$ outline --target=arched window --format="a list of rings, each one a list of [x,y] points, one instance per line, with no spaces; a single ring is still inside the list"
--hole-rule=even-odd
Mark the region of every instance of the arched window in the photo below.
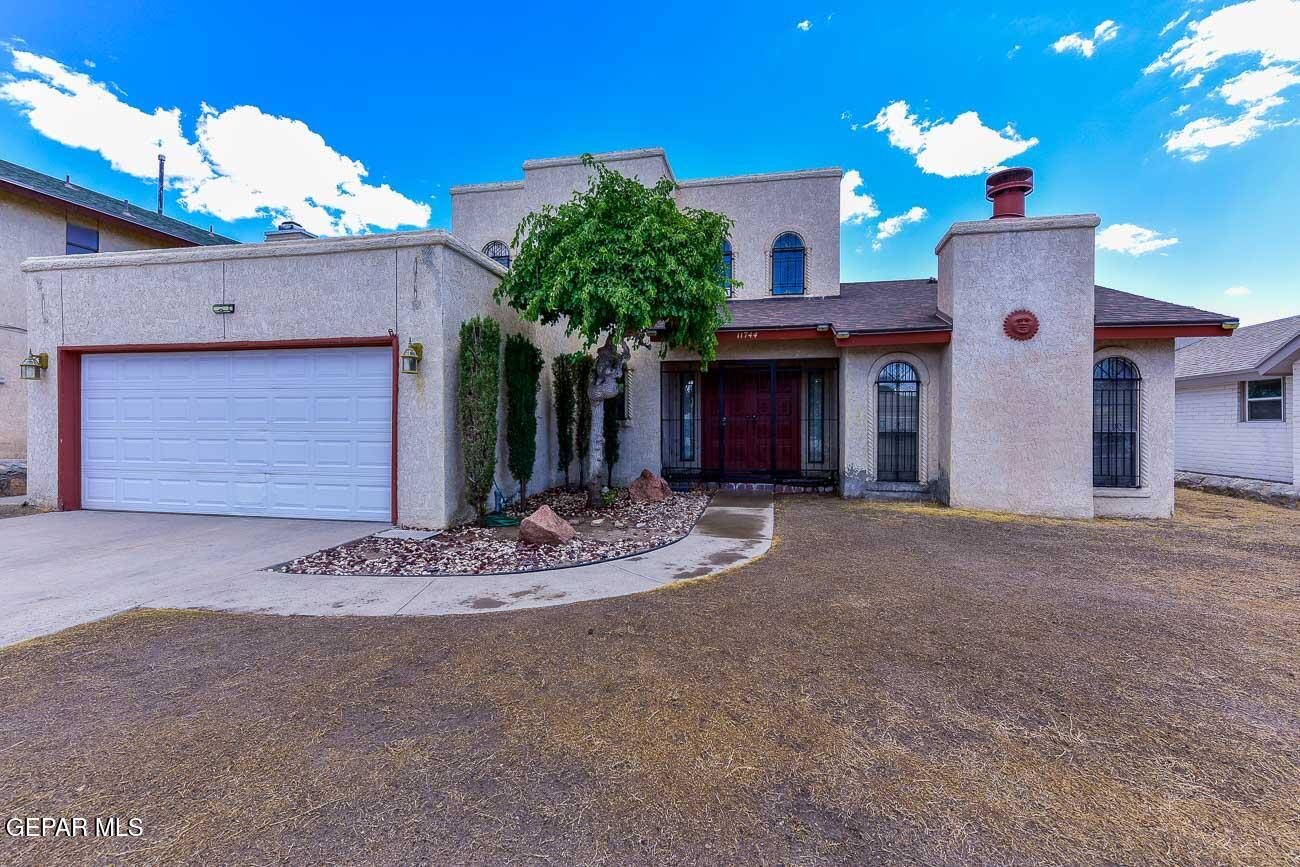
[[[918,482],[920,383],[915,367],[902,361],[887,364],[880,372],[877,383],[877,434],[876,477],[878,481]]]
[[[787,232],[779,236],[773,245],[771,256],[772,260],[772,295],[802,294],[806,288],[806,249],[802,238],[794,232]]]
[[[492,259],[507,269],[511,266],[511,255],[509,247],[504,243],[500,241],[491,241],[484,247],[482,252],[488,257]]]
[[[1139,442],[1140,422],[1139,407],[1141,376],[1135,364],[1126,358],[1113,356],[1101,360],[1094,365],[1093,422],[1093,484],[1097,487],[1139,487]]]
[[[728,297],[732,296],[733,262],[733,250],[732,245],[729,239],[724,239],[722,243],[722,260],[721,281]]]

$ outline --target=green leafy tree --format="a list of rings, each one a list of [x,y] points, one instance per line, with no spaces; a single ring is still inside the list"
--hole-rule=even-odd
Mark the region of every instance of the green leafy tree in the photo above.
[[[463,322],[460,329],[459,371],[459,418],[466,493],[481,523],[487,511],[487,499],[494,480],[498,425],[497,414],[499,397],[500,327],[495,320],[481,316]]]
[[[555,358],[553,364],[553,386],[556,423],[558,468],[564,472],[566,490],[570,483],[570,466],[574,457],[574,433],[575,413],[574,360],[572,355],[564,354]]]
[[[574,387],[576,410],[576,418],[575,443],[580,472],[580,484],[585,484],[588,478],[594,478],[599,474],[592,468],[589,475],[588,457],[591,452],[593,411],[591,402],[584,397],[589,393],[595,364],[593,357],[583,352],[574,353]],[[593,463],[598,466],[598,461]]]
[[[605,403],[603,418],[604,445],[604,458],[607,468],[606,483],[611,489],[614,487],[612,474],[615,465],[619,459],[620,445],[621,420],[617,411],[619,402],[617,398],[613,398]]]
[[[521,505],[527,500],[527,487],[532,475],[536,452],[537,414],[537,397],[540,375],[544,365],[541,351],[524,335],[517,334],[507,337],[505,347],[506,420],[509,470],[519,484]]]
[[[727,322],[725,289],[722,283],[722,245],[733,223],[725,215],[677,206],[674,182],[662,178],[651,187],[615,172],[585,155],[582,162],[594,171],[588,187],[560,206],[546,205],[525,217],[516,231],[513,245],[518,251],[510,271],[494,291],[498,301],[505,300],[528,320],[551,324],[563,322],[568,335],[578,334],[586,348],[598,346],[594,372],[585,394],[593,415],[592,436],[603,440],[603,404],[617,393],[617,383],[634,346],[649,346],[649,335],[658,327],[661,354],[678,347],[698,353],[706,366],[716,354],[716,330]],[[587,498],[592,507],[599,503],[598,471],[604,452],[599,440],[588,449]]]

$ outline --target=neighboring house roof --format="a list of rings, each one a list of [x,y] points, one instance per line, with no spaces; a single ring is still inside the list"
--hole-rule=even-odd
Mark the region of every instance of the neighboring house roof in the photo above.
[[[1237,329],[1231,340],[1203,340],[1179,348],[1175,355],[1175,371],[1177,379],[1234,374],[1286,375],[1290,373],[1291,367],[1300,356],[1300,315],[1298,315]]]
[[[922,279],[843,283],[840,296],[800,296],[737,300],[727,303],[733,319],[722,331],[812,328],[829,325],[830,330],[857,334],[932,331],[950,331],[953,325],[939,313],[937,306],[937,281]],[[1211,325],[1236,322],[1232,317],[1097,286],[1095,290],[1095,323],[1097,327]]]
[[[195,245],[235,244],[239,242],[158,213],[7,161],[0,160],[0,188],[40,200],[62,203],[76,210],[134,226],[149,232]]]

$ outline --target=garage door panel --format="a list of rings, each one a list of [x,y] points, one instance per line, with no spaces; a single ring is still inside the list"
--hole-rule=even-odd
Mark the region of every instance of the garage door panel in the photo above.
[[[368,520],[389,520],[391,499],[391,351],[383,348],[84,355],[82,408],[83,505],[88,508]]]

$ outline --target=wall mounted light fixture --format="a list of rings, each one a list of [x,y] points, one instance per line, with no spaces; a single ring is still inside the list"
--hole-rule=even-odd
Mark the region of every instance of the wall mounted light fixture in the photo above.
[[[416,342],[409,342],[407,348],[401,353],[400,358],[401,363],[400,368],[402,373],[413,374],[417,374],[423,355],[423,348],[422,343]]]
[[[29,352],[29,356],[20,363],[20,378],[24,380],[39,380],[44,370],[48,369],[48,354]]]

